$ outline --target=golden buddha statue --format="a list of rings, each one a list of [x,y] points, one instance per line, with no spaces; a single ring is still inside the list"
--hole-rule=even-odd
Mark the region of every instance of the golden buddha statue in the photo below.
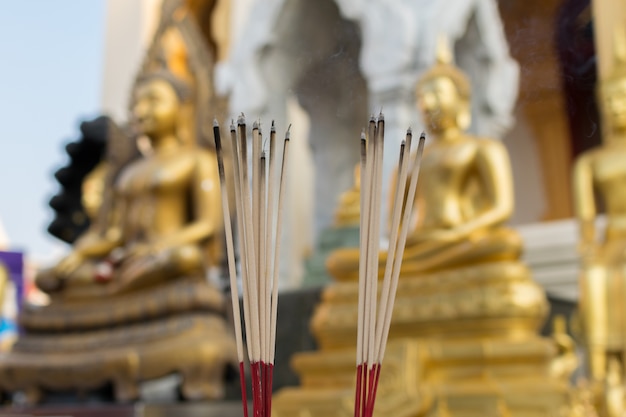
[[[327,284],[332,280],[328,273],[326,266],[326,262],[329,255],[333,253],[339,248],[348,248],[358,247],[359,243],[360,201],[360,164],[356,164],[354,171],[354,183],[353,187],[341,194],[336,211],[333,225],[321,231],[318,237],[318,242],[316,247],[311,256],[306,261],[305,266],[305,270],[302,281],[303,287],[312,286],[323,286]]]
[[[427,128],[433,141],[425,148],[418,191],[416,195],[417,218],[413,229],[408,236],[401,271],[402,275],[412,275],[485,262],[518,258],[521,251],[521,239],[513,230],[502,227],[513,212],[513,188],[510,163],[506,149],[499,141],[473,137],[465,133],[470,123],[470,84],[465,75],[450,64],[450,55],[441,51],[438,64],[424,74],[418,85],[416,95]],[[354,279],[358,273],[358,249],[346,249],[337,252],[328,260],[329,272],[339,280]],[[386,251],[380,257],[380,272],[382,277],[386,260]]]
[[[183,81],[166,71],[145,74],[136,85],[132,109],[136,134],[149,138],[150,151],[128,163],[117,173],[106,160],[83,181],[83,205],[92,218],[92,226],[76,243],[72,252],[52,268],[39,272],[36,284],[51,295],[50,305],[43,307],[26,306],[20,318],[24,333],[18,339],[11,353],[0,359],[0,390],[25,390],[30,402],[40,401],[42,385],[50,389],[91,389],[112,381],[118,402],[138,399],[140,382],[178,372],[182,377],[181,393],[187,399],[215,399],[223,397],[226,369],[236,363],[234,340],[227,322],[224,295],[206,280],[206,269],[219,262],[223,226],[216,155],[213,150],[182,140],[177,136],[179,108],[193,93]],[[115,177],[111,187],[106,179]]]
[[[53,268],[40,273],[36,280],[37,286],[53,295],[59,294],[69,298],[96,297],[118,293],[164,281],[168,278],[186,275],[201,274],[206,266],[203,251],[204,247],[219,243],[222,217],[215,154],[184,143],[176,136],[177,118],[181,104],[190,97],[190,91],[184,83],[167,73],[149,76],[138,85],[134,99],[133,113],[139,132],[149,138],[153,151],[128,165],[118,176],[114,189],[114,199],[108,225],[100,234],[88,233],[78,240],[73,251]]]
[[[207,269],[218,265],[222,258],[223,225],[216,154],[208,138],[210,127],[206,115],[219,113],[209,75],[213,69],[213,52],[207,45],[208,39],[198,25],[198,17],[211,15],[212,2],[200,2],[193,11],[185,0],[163,1],[159,24],[131,92],[131,125],[123,129],[113,126],[97,133],[106,137],[106,155],[82,183],[82,205],[91,221],[89,229],[75,242],[73,250],[54,267],[40,272],[36,284],[51,295],[47,306],[25,305],[19,319],[22,331],[10,353],[0,356],[0,393],[22,391],[30,403],[40,402],[43,393],[75,391],[86,393],[110,384],[116,401],[124,402],[138,399],[142,382],[177,373],[181,378],[179,393],[186,399],[219,399],[224,397],[227,371],[237,363],[234,335],[228,323],[224,294],[207,279]]]
[[[626,295],[626,168],[623,161],[626,156],[626,37],[616,37],[616,58],[613,73],[601,82],[598,93],[603,119],[603,144],[582,154],[577,160],[573,171],[574,202],[580,233],[579,247],[582,260],[582,272],[580,278],[580,289],[579,312],[587,355],[588,370],[591,382],[603,390],[606,385],[623,387],[624,380],[626,347],[626,309],[623,301]],[[606,218],[606,228],[601,236],[595,225],[599,212],[595,199],[601,200]],[[617,409],[613,403],[612,409]]]
[[[356,164],[354,171],[354,184],[352,188],[344,192],[340,197],[338,207],[335,213],[334,227],[349,227],[359,225],[360,213],[360,193],[361,189],[360,184],[360,165]]]
[[[542,338],[538,334],[548,312],[548,304],[543,289],[533,281],[529,270],[519,259],[523,243],[518,234],[504,225],[513,211],[513,188],[508,153],[500,142],[465,134],[470,122],[470,88],[468,80],[452,63],[451,55],[441,42],[437,64],[418,81],[416,97],[433,141],[424,149],[416,198],[416,216],[404,255],[374,415],[404,416],[553,415],[569,407],[569,378],[575,364],[570,342],[559,326],[554,338]],[[297,415],[325,415],[341,417],[353,415],[355,339],[357,335],[359,250],[343,248],[331,254],[327,263],[330,274],[337,280],[325,288],[311,322],[319,350],[297,354],[291,361],[302,385],[283,389],[274,396],[273,409],[277,417]],[[382,278],[386,258],[383,252],[380,271]]]

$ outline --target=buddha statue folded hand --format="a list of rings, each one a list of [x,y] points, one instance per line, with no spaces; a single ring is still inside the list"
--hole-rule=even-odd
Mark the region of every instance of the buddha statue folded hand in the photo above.
[[[411,275],[473,264],[518,258],[521,250],[521,241],[517,234],[503,226],[513,211],[513,192],[510,165],[507,152],[501,143],[493,140],[477,138],[464,133],[470,122],[470,90],[468,81],[463,74],[450,65],[440,64],[424,75],[417,88],[417,99],[433,142],[425,148],[416,200],[417,214],[412,231],[408,237],[402,265],[402,275]],[[358,250],[346,249],[335,253],[328,261],[329,271],[339,280],[356,279],[358,271]],[[380,269],[381,277],[386,261],[386,252],[381,252]]]
[[[105,230],[98,233],[87,233],[77,243],[73,251],[53,268],[42,273],[37,278],[38,287],[52,295],[70,298],[93,297],[122,292],[164,281],[169,277],[203,274],[205,253],[219,237],[221,213],[215,156],[208,151],[183,143],[176,135],[176,126],[180,103],[190,94],[186,85],[166,73],[156,76],[151,76],[140,83],[134,98],[133,113],[138,129],[150,140],[151,150],[150,154],[131,163],[119,174],[114,185],[114,199]]]
[[[604,398],[596,398],[606,410],[603,414],[612,416],[623,415],[625,407],[623,393],[626,347],[626,330],[624,300],[626,296],[626,166],[623,162],[626,158],[626,32],[615,37],[615,65],[611,74],[601,81],[598,93],[603,122],[603,144],[584,153],[578,157],[573,171],[574,203],[580,232],[579,247],[581,258],[579,316],[587,357],[588,373],[596,393],[604,392]],[[600,211],[597,201],[603,206],[607,225],[602,234],[595,225]],[[612,393],[618,392],[617,398],[611,398]]]
[[[149,139],[149,149],[114,172],[111,166],[103,165],[110,181],[98,182],[96,171],[89,190],[108,197],[85,196],[84,203],[101,202],[101,210],[91,227],[76,242],[72,252],[52,268],[40,271],[35,283],[50,296],[50,305],[43,307],[27,306],[19,319],[24,330],[10,354],[0,359],[0,390],[24,390],[30,402],[39,402],[42,388],[57,390],[75,389],[84,391],[112,383],[117,401],[136,400],[139,396],[139,383],[177,372],[182,378],[180,394],[186,399],[214,399],[223,397],[226,371],[237,362],[234,336],[226,321],[226,306],[222,292],[207,281],[207,268],[219,266],[223,228],[217,162],[214,151],[182,139],[179,134],[181,109],[192,95],[192,88],[183,80],[164,70],[147,73],[138,80],[133,96],[132,115],[137,134]]]
[[[403,326],[392,326],[390,335],[408,335],[416,331],[452,334],[468,331],[467,320],[473,320],[475,334],[519,333],[533,334],[542,323],[547,312],[547,302],[541,287],[532,281],[529,270],[520,260],[523,244],[518,233],[505,225],[513,211],[513,183],[508,152],[500,141],[472,136],[466,132],[470,124],[470,85],[468,79],[453,63],[449,51],[440,45],[437,65],[425,73],[417,83],[416,98],[431,140],[424,149],[413,216],[401,265],[399,287],[394,316]],[[326,306],[348,302],[355,297],[353,285],[358,281],[359,248],[343,248],[335,251],[327,258],[328,273],[341,283],[325,291]],[[347,343],[352,334],[344,332],[349,312],[345,311],[345,323],[339,324],[338,313],[322,307],[312,324],[320,333],[321,343],[336,346]],[[379,261],[379,278],[383,278],[387,252],[381,251]],[[503,317],[510,317],[516,324],[508,323]]]
[[[548,312],[548,304],[543,289],[533,281],[529,270],[520,260],[522,241],[518,234],[504,225],[513,211],[513,186],[509,157],[503,144],[497,141],[474,137],[466,133],[470,120],[470,91],[468,79],[452,64],[450,55],[440,53],[438,64],[425,73],[417,85],[417,100],[430,136],[422,157],[413,218],[403,256],[389,333],[389,341],[382,370],[375,414],[413,416],[551,415],[567,402],[567,382],[572,370],[571,344],[562,333],[557,340],[540,337],[538,333]],[[327,260],[328,271],[337,281],[326,287],[310,324],[319,347],[317,352],[300,354],[291,360],[303,386],[282,390],[275,400],[277,416],[308,415],[350,416],[354,411],[346,406],[354,399],[354,350],[358,332],[359,288],[359,248],[341,248],[332,253]],[[380,253],[379,278],[383,278],[387,252]]]

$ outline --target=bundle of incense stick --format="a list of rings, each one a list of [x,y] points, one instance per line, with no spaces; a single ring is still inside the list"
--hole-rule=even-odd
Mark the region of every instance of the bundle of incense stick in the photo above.
[[[370,120],[367,136],[364,131],[361,136],[361,186],[360,251],[357,342],[356,365],[356,387],[354,413],[354,417],[371,417],[373,413],[378,383],[387,341],[403,255],[414,202],[425,138],[424,132],[421,134],[415,156],[411,158],[412,131],[409,129],[400,147],[397,180],[393,201],[388,253],[380,296],[378,300],[378,280],[380,229],[380,211],[384,138],[384,118],[382,112],[376,121],[373,115]]]
[[[254,417],[269,417],[271,413],[271,401],[275,347],[278,292],[278,278],[280,242],[286,173],[286,164],[289,148],[289,130],[287,130],[283,144],[281,165],[277,166],[276,132],[272,121],[268,151],[263,150],[262,131],[255,121],[252,131],[252,173],[249,172],[249,163],[245,120],[242,114],[237,121],[237,127],[231,124],[230,131],[234,156],[234,177],[238,241],[240,245],[244,324],[247,352],[250,362]],[[221,188],[234,323],[240,372],[240,378],[244,416],[248,417],[248,406],[244,362],[243,340],[235,257],[234,243],[224,169],[224,160],[219,125],[214,120],[214,132]]]

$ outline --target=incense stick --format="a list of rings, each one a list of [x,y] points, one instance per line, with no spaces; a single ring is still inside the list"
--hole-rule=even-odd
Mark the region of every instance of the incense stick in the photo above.
[[[237,138],[237,132],[233,122],[230,127],[231,138],[232,144],[232,148],[235,153],[234,162],[236,210],[238,214],[243,212],[243,201],[242,188],[243,190],[241,169],[242,161],[242,156],[239,150],[239,146]],[[244,259],[241,265],[241,276],[243,297],[244,317],[244,326],[246,334],[246,342],[248,357],[250,357],[252,353],[251,338],[248,336],[252,333],[250,328],[251,324],[250,314],[248,285],[247,285],[249,273],[248,262]],[[240,246],[240,253],[246,253],[246,241],[244,233],[244,223],[243,216],[240,214],[236,216],[237,224],[238,239]]]
[[[398,174],[392,209],[392,218],[389,241],[389,246],[383,281],[383,288],[381,293],[379,314],[376,325],[376,351],[373,375],[373,384],[367,409],[367,415],[372,417],[380,375],[383,356],[389,329],[397,287],[397,280],[399,276],[399,268],[396,272],[395,268],[401,265],[406,238],[406,231],[403,236],[400,230],[402,216],[411,214],[416,189],[410,186],[408,201],[404,201],[407,183],[407,177],[410,163],[404,155],[411,150],[412,134],[410,128],[401,146],[398,167]],[[407,231],[411,219],[405,218],[402,228]],[[419,148],[415,158],[417,162],[422,155]],[[417,176],[412,176],[415,180],[411,185],[417,185]],[[416,166],[415,173],[420,169]]]
[[[254,417],[269,417],[271,413],[271,400],[275,346],[278,293],[278,264],[286,179],[289,136],[289,129],[286,133],[280,170],[277,172],[275,158],[275,128],[272,123],[269,154],[262,149],[262,133],[257,123],[253,126],[252,173],[249,173],[245,118],[241,115],[237,121],[237,128],[231,125],[231,137],[235,154],[235,188],[238,234],[240,243],[244,317],[244,326],[252,380],[253,412]],[[231,285],[236,289],[235,253],[232,236],[232,227],[227,227],[227,248]],[[240,346],[240,374],[244,376],[243,351],[238,294],[231,294],[234,314],[239,323],[235,328]],[[218,166],[224,166],[218,126],[215,122],[214,133],[219,151]],[[242,379],[242,400],[246,402],[245,381]],[[227,201],[224,209],[230,219]],[[225,179],[221,179],[223,192],[225,188]],[[279,181],[277,194],[275,182]],[[243,413],[247,417],[247,407]]]
[[[263,397],[263,408],[267,413],[267,408],[268,402],[267,398],[268,382],[268,375],[267,364],[269,360],[269,352],[267,342],[269,338],[270,316],[268,309],[270,307],[268,293],[268,278],[266,273],[265,264],[266,254],[265,256],[266,228],[266,203],[266,153],[262,150],[260,158],[260,165],[259,198],[259,214],[258,216],[259,224],[257,228],[259,233],[258,238],[259,271],[260,305],[259,305],[261,320],[261,361],[262,381],[263,391],[265,395]],[[259,140],[262,136],[259,129]]]
[[[278,288],[279,260],[282,225],[284,206],[284,200],[286,185],[289,147],[290,139],[290,126],[289,126],[284,139],[281,167],[279,178],[278,203],[276,221],[276,231],[273,266],[271,326],[270,334],[271,346],[270,353],[271,355],[269,367],[269,381],[270,389],[268,393],[269,397],[269,413],[267,417],[271,416],[271,388],[273,384],[273,376],[275,357],[276,335],[278,296]]]
[[[257,263],[255,246],[253,217],[250,196],[250,182],[247,157],[247,142],[245,118],[241,115],[238,121],[238,128],[240,145],[239,149],[243,162],[240,167],[242,173],[241,180],[243,184],[243,206],[244,236],[246,247],[246,258],[248,262],[249,275],[247,284],[250,297],[250,310],[255,313],[256,317],[250,315],[251,323],[252,351],[251,362],[256,363],[260,361],[260,335],[258,311],[258,290]]]
[[[425,136],[423,132],[420,136],[416,153],[411,163],[411,176],[407,194],[406,201],[402,215],[401,227],[395,250],[396,252],[394,258],[388,258],[388,263],[393,262],[393,267],[391,279],[391,286],[387,303],[380,340],[380,347],[377,361],[381,364],[384,356],[386,341],[390,327],[393,309],[405,246],[415,198],[425,140]],[[402,205],[403,201],[403,195],[406,188],[397,191],[402,194],[397,200],[397,204]],[[411,134],[410,129],[407,133],[407,137]],[[405,186],[406,184],[406,175],[405,177]]]
[[[415,197],[424,142],[424,134],[421,135],[417,151],[414,158],[410,159],[412,136],[410,129],[400,147],[398,174],[393,203],[388,255],[385,266],[379,304],[377,307],[380,232],[380,203],[382,191],[382,166],[384,154],[384,117],[381,112],[377,120],[371,116],[367,136],[361,134],[361,182],[360,255],[359,264],[357,346],[356,358],[357,362],[354,417],[371,417],[373,414],[379,379],[389,331],[402,260]],[[410,174],[410,184],[406,184]],[[407,199],[403,198],[408,191]]]
[[[405,157],[405,149],[410,149],[412,136],[409,130],[407,133],[405,141],[401,143],[397,178],[393,204],[392,209],[392,216],[389,240],[390,242],[387,255],[387,259],[394,259],[396,252],[396,245],[391,243],[397,242],[405,190],[401,188],[405,186],[408,169],[408,162]],[[380,298],[380,308],[377,323],[384,323],[385,316],[391,287],[391,279],[393,266],[393,262],[388,261],[386,264]],[[377,326],[376,331],[376,340],[375,359],[378,360],[381,349],[380,344],[382,340],[383,326]]]
[[[270,322],[275,324],[276,317],[273,311],[274,301],[277,295],[278,286],[274,279],[274,269],[276,268],[272,255],[278,256],[276,250],[269,250],[272,246],[272,242],[280,237],[275,237],[273,233],[276,227],[276,223],[274,217],[274,199],[276,175],[275,170],[275,162],[276,142],[275,138],[276,132],[274,121],[272,121],[270,132],[269,169],[268,167],[267,222],[267,230],[265,246],[267,247],[265,264],[266,268],[266,275],[270,284]],[[274,359],[273,349],[274,343],[275,328],[270,328],[270,336],[268,340],[268,351],[270,355],[270,363],[273,363]],[[276,293],[273,292],[276,288]]]
[[[261,254],[261,242],[260,238],[261,228],[261,150],[261,141],[259,138],[259,126],[257,121],[254,121],[252,132],[252,187],[251,191],[252,199],[252,234],[254,241],[256,267],[254,283],[259,305],[258,309],[259,315],[259,361],[263,364],[265,349],[264,343],[265,335],[264,331],[265,319],[263,289],[263,277],[261,271],[263,270]]]
[[[234,247],[228,195],[226,183],[220,132],[217,120],[214,120],[214,134],[218,166],[224,223],[229,272],[229,278],[231,295],[231,299],[233,310],[233,318],[235,330],[236,346],[239,365],[240,377],[240,384],[244,417],[248,417],[247,397],[244,364],[244,360],[240,310]]]
[[[389,334],[394,303],[401,269],[401,265],[405,248],[416,193],[425,141],[425,135],[423,132],[420,136],[417,151],[411,165],[411,178],[405,206],[402,215],[402,219],[400,235],[397,244],[395,259],[393,259],[393,270],[391,282],[390,298],[387,305],[382,336],[380,343],[380,351],[377,359],[379,364],[382,364],[386,347],[386,341]],[[387,262],[392,261],[388,258]]]
[[[276,235],[274,251],[273,268],[272,313],[272,321],[273,325],[271,333],[271,337],[272,345],[275,346],[276,336],[276,326],[278,294],[279,257],[281,243],[282,223],[284,208],[284,200],[287,176],[287,161],[289,149],[290,137],[290,132],[287,130],[284,141],[283,153],[279,178],[278,203],[277,212]],[[275,358],[272,356],[272,364]],[[274,352],[272,348],[272,355],[274,355]]]
[[[377,221],[380,217],[380,210],[378,186],[379,157],[381,152],[380,139],[375,120],[373,117],[370,121],[370,134],[368,146],[368,164],[371,171],[369,184],[370,192],[369,204],[370,208],[367,238],[368,247],[366,263],[365,331],[365,359],[363,388],[362,407],[363,411],[367,413],[369,401],[369,396],[372,391],[372,371],[375,336],[374,330],[375,326],[377,287],[379,245],[380,239]]]
[[[273,353],[272,332],[275,325],[272,313],[272,285],[273,279],[272,260],[272,253],[273,231],[275,226],[274,217],[274,179],[275,128],[274,121],[272,121],[270,132],[270,143],[268,167],[266,172],[267,180],[267,187],[266,227],[264,247],[264,269],[265,281],[266,313],[269,326],[269,336],[266,340],[266,351],[268,355],[264,371],[264,388],[267,396],[265,410],[268,417],[271,413],[271,401],[273,362]]]
[[[239,144],[238,151],[240,174],[240,181],[243,212],[239,213],[243,218],[243,257],[246,262],[248,270],[248,280],[242,280],[242,284],[248,288],[249,300],[248,304],[250,323],[247,329],[247,338],[251,339],[251,352],[249,352],[252,383],[253,407],[255,417],[260,417],[259,411],[262,401],[262,389],[260,381],[260,333],[258,287],[258,276],[252,207],[251,198],[250,180],[248,166],[247,140],[245,119],[242,114],[237,121],[238,140]]]
[[[361,137],[360,182],[361,186],[360,205],[361,209],[360,216],[360,234],[359,239],[360,243],[359,272],[358,311],[357,330],[357,344],[356,363],[357,367],[355,401],[355,410],[354,417],[360,417],[360,412],[363,380],[364,344],[365,291],[366,275],[366,263],[367,245],[367,234],[369,210],[369,185],[369,170],[367,166],[367,145],[365,132],[362,132]]]

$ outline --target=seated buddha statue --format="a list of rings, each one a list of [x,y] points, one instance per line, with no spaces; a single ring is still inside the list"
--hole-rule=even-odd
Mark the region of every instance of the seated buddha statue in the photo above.
[[[91,230],[76,242],[72,252],[52,268],[41,272],[36,278],[37,285],[52,296],[61,296],[69,299],[94,297],[119,293],[163,282],[172,277],[204,274],[206,254],[217,249],[222,219],[216,158],[211,152],[181,140],[177,134],[180,107],[192,96],[188,85],[168,72],[162,71],[149,74],[139,81],[133,98],[132,115],[137,134],[149,138],[150,152],[128,164],[117,176],[113,188],[111,208],[104,227],[97,231]]]
[[[348,227],[358,225],[360,216],[360,165],[356,165],[354,171],[354,184],[352,188],[341,194],[335,216],[334,227]]]
[[[470,124],[470,85],[467,77],[451,63],[450,54],[445,51],[440,51],[437,64],[423,75],[417,86],[416,96],[431,142],[424,150],[415,205],[417,214],[408,236],[401,269],[402,276],[480,263],[518,258],[521,250],[521,239],[516,233],[503,226],[513,211],[513,189],[510,164],[506,148],[498,141],[470,136],[466,131]],[[327,265],[331,274],[340,280],[356,278],[358,271],[358,249],[345,249],[335,252],[329,259]],[[382,277],[386,260],[386,252],[381,252],[379,270]]]
[[[619,370],[616,374],[620,380],[618,385],[623,384],[623,376],[626,368],[624,361],[626,353],[626,309],[623,304],[626,293],[626,166],[624,162],[626,155],[626,39],[623,39],[623,53],[617,55],[616,63],[613,73],[602,82],[598,91],[603,119],[603,144],[582,154],[577,160],[573,172],[574,204],[580,232],[579,248],[582,260],[582,269],[580,280],[579,314],[588,357],[587,362],[591,381],[602,386],[609,383],[608,370],[617,366],[613,362],[618,363]],[[607,228],[601,233],[596,229],[596,221],[599,214],[598,201],[603,205]]]
[[[356,164],[354,171],[354,183],[352,187],[340,195],[335,213],[334,221],[331,226],[321,231],[318,237],[317,246],[309,258],[305,261],[305,271],[302,280],[302,286],[322,286],[327,284],[333,280],[329,275],[326,266],[327,257],[339,248],[354,247],[359,245],[359,238],[360,198],[360,165]]]

